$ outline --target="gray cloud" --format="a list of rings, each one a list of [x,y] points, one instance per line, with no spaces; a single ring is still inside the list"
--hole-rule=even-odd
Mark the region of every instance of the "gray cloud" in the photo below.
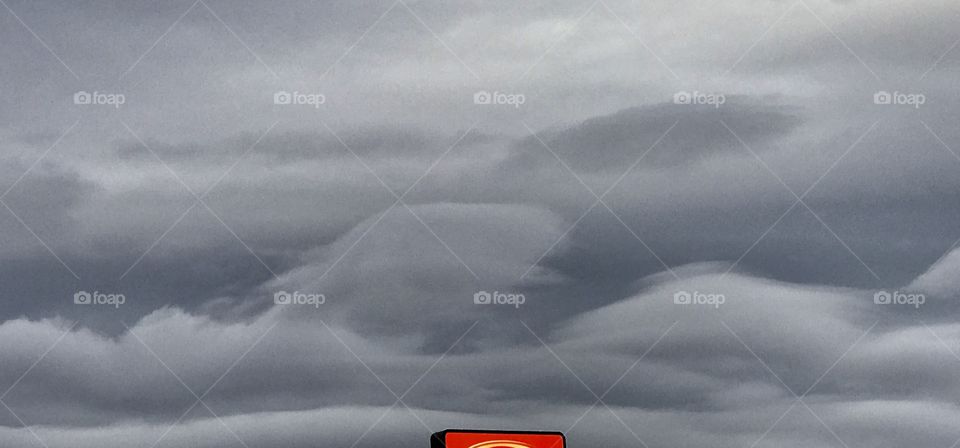
[[[325,316],[325,323],[299,318],[278,306],[247,322],[218,322],[172,309],[159,311],[131,326],[131,332],[109,339],[84,329],[73,329],[4,400],[24,419],[35,424],[95,425],[120,419],[114,430],[131,437],[159,437],[158,431],[193,402],[191,394],[151,355],[151,350],[197,394],[214,384],[224,371],[231,369],[204,400],[230,423],[265,412],[293,420],[319,411],[335,416],[347,405],[387,406],[393,398],[377,377],[398,393],[415,384],[407,400],[417,413],[442,426],[461,413],[496,415],[521,414],[523,425],[541,425],[552,411],[567,415],[557,421],[571,421],[594,400],[579,380],[599,394],[615,383],[607,402],[626,419],[646,427],[657,414],[703,430],[713,423],[735,424],[744,438],[759,437],[772,414],[756,411],[769,406],[785,411],[792,397],[775,377],[779,377],[798,395],[815,385],[807,400],[844,438],[880,428],[899,416],[903,405],[951,411],[956,387],[952,359],[939,340],[957,344],[955,323],[928,327],[882,314],[866,291],[778,283],[736,274],[725,277],[706,269],[681,269],[682,281],[659,275],[633,297],[581,315],[558,326],[507,344],[488,345],[490,316],[483,320],[477,332],[466,336],[472,352],[453,352],[431,369],[439,354],[418,355],[421,329],[408,329],[391,338],[365,337],[343,326],[355,318],[322,308],[308,313]],[[11,378],[69,328],[67,322],[13,320],[0,326],[8,347],[2,354]],[[728,298],[719,308],[673,304],[673,293],[681,289],[723,293]],[[250,441],[292,436],[273,425],[239,425],[241,437]],[[771,443],[798,430],[816,429],[817,422],[788,419],[772,434]],[[207,412],[192,412],[175,433],[211,426]],[[404,416],[393,416],[370,435],[377,441],[395,424],[405,425]],[[419,433],[406,424],[401,443],[413,445]],[[858,416],[865,411],[889,415],[868,423]],[[210,433],[201,437],[213,446],[227,442]],[[522,328],[516,317],[492,322],[495,329],[507,322]],[[674,327],[639,363],[635,362],[675,323]],[[596,423],[593,416],[583,423],[586,432],[597,431]],[[945,438],[942,429],[925,432],[924,438]],[[898,371],[879,368],[885,365],[912,366]],[[535,310],[550,305],[533,302],[527,305]],[[545,349],[535,337],[542,337],[552,350]],[[45,430],[40,434],[56,439],[59,435]],[[371,375],[354,354],[377,374]],[[3,435],[16,440],[16,430]],[[711,411],[700,419],[695,411]],[[411,288],[397,285],[394,293]]]
[[[949,446],[956,440],[957,268],[958,133],[952,21],[958,6],[941,2],[727,2],[706,8],[696,2],[323,2],[96,2],[80,5],[8,0],[0,21],[0,193],[17,182],[3,200],[18,216],[0,209],[0,401],[0,446],[50,446],[165,446],[421,446],[432,429],[471,427],[566,430],[572,446],[681,446]],[[77,90],[123,93],[128,101],[120,108],[72,104]],[[120,308],[74,305],[79,290],[123,293],[128,301]],[[475,305],[472,294],[485,290],[525,295],[523,307]],[[276,105],[272,96],[279,90],[324,94],[321,107]],[[272,304],[277,290],[325,294],[320,307]],[[879,90],[926,95],[922,107],[873,104]],[[473,104],[477,90],[525,95],[520,107]],[[724,94],[719,108],[672,103],[677,91]],[[677,291],[725,295],[721,307],[673,304]],[[873,303],[879,291],[925,294],[921,307]],[[590,407],[606,389],[605,406]],[[214,386],[197,407],[194,396]]]

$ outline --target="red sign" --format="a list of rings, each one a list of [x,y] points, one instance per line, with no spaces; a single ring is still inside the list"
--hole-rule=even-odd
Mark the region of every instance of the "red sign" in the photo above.
[[[562,433],[556,432],[512,432],[490,431],[449,430],[434,434],[432,442],[433,448],[565,448],[565,439]]]

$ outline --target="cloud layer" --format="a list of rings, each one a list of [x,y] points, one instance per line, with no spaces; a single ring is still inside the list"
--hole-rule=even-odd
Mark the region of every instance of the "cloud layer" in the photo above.
[[[163,3],[104,0],[85,4],[7,0],[0,14],[0,226],[0,446],[29,447],[423,446],[430,432],[454,426],[566,430],[572,448],[591,445],[661,447],[951,447],[957,441],[960,347],[958,304],[960,165],[957,95],[956,3],[936,1],[848,2],[634,2],[629,0],[492,2],[387,1],[273,2],[207,0]],[[122,306],[74,304],[79,292],[124,295]],[[78,92],[125,96],[123,106],[73,103]],[[525,98],[523,104],[474,104],[477,91]],[[323,96],[323,104],[275,104],[279,92]],[[279,291],[322,300],[323,304],[276,304]],[[513,304],[477,304],[474,295],[486,292]],[[897,104],[921,94],[923,104]]]

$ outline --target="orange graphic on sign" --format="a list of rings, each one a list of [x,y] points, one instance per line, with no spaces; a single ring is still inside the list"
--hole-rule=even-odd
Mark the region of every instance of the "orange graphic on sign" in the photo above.
[[[483,432],[465,432],[447,431],[443,440],[445,448],[565,448],[564,437],[559,433],[521,433],[493,432],[489,433]]]

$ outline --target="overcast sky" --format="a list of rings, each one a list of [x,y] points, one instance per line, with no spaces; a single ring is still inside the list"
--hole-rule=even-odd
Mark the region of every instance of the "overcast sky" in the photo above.
[[[960,437],[960,131],[960,3],[947,0],[524,1],[334,0],[321,2],[224,0],[71,2],[0,0],[0,446],[19,448],[425,447],[430,433],[448,428],[560,430],[573,448],[606,446],[640,448],[956,448]]]

